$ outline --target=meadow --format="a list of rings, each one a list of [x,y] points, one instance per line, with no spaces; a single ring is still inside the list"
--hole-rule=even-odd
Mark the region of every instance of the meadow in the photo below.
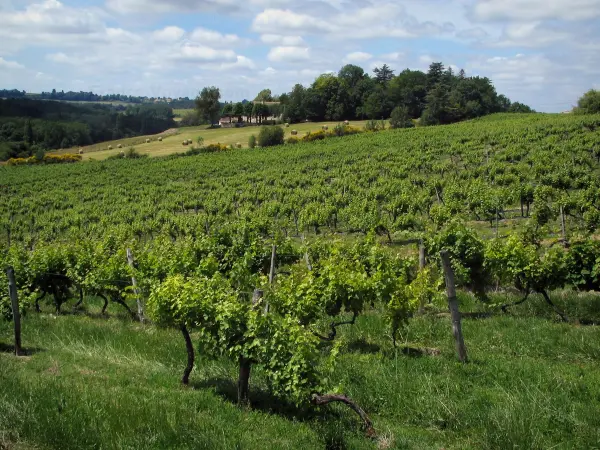
[[[373,421],[379,436],[374,441],[363,436],[356,415],[339,406],[318,411],[301,410],[271,397],[261,369],[252,372],[251,409],[240,409],[235,403],[237,366],[226,359],[199,358],[187,389],[177,383],[185,352],[178,332],[139,325],[112,308],[108,317],[99,315],[99,303],[92,299],[86,300],[86,310],[56,317],[47,310],[24,319],[24,344],[31,354],[19,359],[9,354],[10,323],[0,322],[0,340],[6,352],[0,353],[0,445],[8,449],[51,448],[74,449],[90,448],[323,449],[375,449],[398,448],[417,449],[596,448],[600,439],[600,332],[597,327],[581,327],[555,322],[539,297],[532,302],[517,308],[511,314],[462,321],[471,363],[462,366],[456,359],[448,318],[431,314],[411,320],[397,349],[392,348],[380,315],[375,310],[358,319],[356,326],[340,329],[342,348],[334,382],[364,407]],[[597,297],[567,294],[561,295],[560,305],[573,314],[600,316]],[[462,311],[480,310],[469,296],[461,296]],[[421,355],[418,349],[424,347],[440,349],[439,356]]]
[[[190,139],[196,145],[197,137],[203,137],[205,145],[221,143],[228,146],[240,144],[244,147],[248,147],[248,140],[251,135],[258,136],[261,127],[251,126],[239,128],[226,128],[208,129],[206,125],[199,127],[183,127],[157,135],[150,135],[105,142],[99,144],[83,147],[83,160],[103,160],[110,156],[116,155],[130,147],[134,147],[139,153],[154,157],[167,156],[171,154],[186,151],[189,147],[182,145],[182,141]],[[321,130],[324,125],[332,128],[338,124],[337,122],[321,122],[313,123],[294,124],[284,130],[286,139],[292,136],[290,131],[297,130],[300,137],[307,132],[313,132]],[[366,122],[362,121],[351,122],[352,126],[362,128]],[[69,149],[55,153],[77,153],[78,149]],[[162,142],[157,140],[158,136],[163,136]],[[146,143],[146,139],[152,139],[151,143]],[[110,145],[113,150],[107,150]],[[120,143],[122,149],[117,148]]]

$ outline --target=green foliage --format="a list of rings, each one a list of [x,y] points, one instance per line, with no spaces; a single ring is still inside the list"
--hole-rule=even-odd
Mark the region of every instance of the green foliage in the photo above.
[[[394,109],[391,114],[390,121],[390,128],[394,129],[401,128],[411,128],[415,126],[411,119],[407,108],[403,106],[399,106]]]
[[[0,149],[0,160],[6,160],[12,157],[24,158],[34,155],[37,151],[82,146],[113,139],[116,130],[119,137],[131,137],[146,134],[159,133],[175,126],[172,109],[165,105],[144,104],[118,108],[106,105],[88,105],[20,99],[0,99],[0,143],[4,143]]]
[[[248,140],[248,147],[251,149],[255,148],[257,143],[257,140],[255,135],[251,135]]]
[[[381,120],[368,120],[364,127],[364,130],[368,132],[376,132],[384,130],[386,126],[385,121]]]
[[[592,89],[587,92],[578,100],[578,104],[575,109],[575,113],[580,114],[600,114],[600,91]]]
[[[485,247],[484,243],[473,230],[468,228],[460,222],[452,221],[436,234],[428,236],[425,242],[428,254],[432,256],[436,261],[440,261],[439,254],[441,250],[448,250],[457,285],[473,289],[474,293],[482,298],[486,298],[485,289],[490,283],[490,273],[485,263]]]
[[[197,115],[205,122],[212,124],[218,123],[219,112],[221,108],[219,102],[221,95],[219,89],[213,86],[203,88],[199,95],[195,100]]]
[[[268,147],[280,145],[284,144],[284,136],[285,134],[284,129],[279,126],[263,126],[260,130],[258,137],[258,145],[262,147]]]

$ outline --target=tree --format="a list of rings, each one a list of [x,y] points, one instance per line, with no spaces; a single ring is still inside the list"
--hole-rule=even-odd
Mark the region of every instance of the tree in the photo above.
[[[282,127],[276,126],[267,126],[261,128],[259,133],[258,140],[258,144],[262,147],[266,147],[280,145],[284,144],[284,131]]]
[[[33,131],[31,121],[32,120],[28,119],[25,124],[24,131],[24,141],[29,145],[33,144]]]
[[[217,123],[219,117],[219,113],[221,108],[220,103],[220,98],[221,96],[219,88],[212,86],[203,88],[200,94],[195,101],[197,111],[200,117],[211,124],[211,125]]]
[[[394,72],[387,64],[385,64],[380,68],[376,68],[374,69],[375,77],[376,81],[381,84],[385,85],[390,81],[392,80]]]
[[[578,100],[578,104],[576,108],[575,107],[575,112],[579,114],[596,114],[600,113],[600,91],[592,89],[587,92]]]
[[[429,91],[437,84],[442,81],[444,73],[444,67],[443,63],[439,62],[434,62],[430,64],[429,69],[427,75],[427,85]]]
[[[287,103],[287,107],[286,112],[288,120],[292,123],[296,123],[306,119],[305,100],[306,93],[306,89],[300,84],[296,84],[289,95]]]
[[[245,112],[245,108],[243,103],[239,102],[234,105],[233,110],[233,112],[232,110],[233,115],[238,117],[238,122],[242,122],[243,120],[243,116]]]
[[[497,98],[498,111],[501,112],[508,112],[511,106],[511,102],[509,98],[508,98],[504,95],[500,94]]]
[[[263,89],[263,90],[259,92],[259,93],[254,100],[256,102],[272,102],[273,100],[272,91],[269,89]]]
[[[342,67],[338,73],[338,78],[343,85],[348,89],[351,90],[355,88],[359,82],[365,78],[366,74],[363,68],[352,64],[349,64]]]
[[[438,84],[431,90],[430,90],[426,98],[427,106],[425,109],[421,118],[421,123],[424,125],[436,125],[449,123],[450,117],[450,105],[447,87],[442,84]]]
[[[405,106],[398,106],[392,111],[390,119],[390,127],[394,129],[399,128],[410,128],[415,126],[411,119],[408,110]]]
[[[251,123],[253,114],[253,108],[254,106],[252,102],[248,102],[244,104],[244,115],[246,116],[248,124],[249,123]]]
[[[519,102],[512,102],[508,110],[508,112],[515,113],[535,113],[535,110],[528,106]]]
[[[225,103],[222,110],[222,114],[221,112],[222,117],[228,117],[232,115],[233,111],[233,104],[231,103]]]
[[[367,117],[372,120],[379,119],[383,119],[389,117],[393,106],[390,101],[383,88],[380,87],[368,96],[364,105],[364,112]]]
[[[392,79],[388,86],[388,93],[391,100],[395,105],[403,105],[407,107],[410,118],[417,118],[421,116],[425,105],[425,101],[427,93],[427,76],[423,72],[406,69]]]

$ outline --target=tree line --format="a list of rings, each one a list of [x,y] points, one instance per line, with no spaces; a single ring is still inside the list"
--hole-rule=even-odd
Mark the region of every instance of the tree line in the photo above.
[[[490,79],[486,77],[467,76],[463,69],[457,73],[450,67],[446,67],[440,62],[433,62],[427,72],[407,69],[396,75],[387,65],[374,69],[373,76],[357,65],[344,65],[337,74],[329,73],[320,75],[308,88],[297,83],[290,92],[275,96],[267,89],[260,92],[254,103],[220,103],[220,90],[214,87],[204,88],[196,100],[196,110],[199,117],[210,123],[217,123],[219,116],[234,116],[241,122],[243,117],[255,117],[276,116],[287,122],[361,120],[367,119],[378,120],[395,116],[395,123],[408,124],[411,119],[420,119],[422,125],[447,124],[498,112],[512,112],[527,113],[534,112],[530,107],[518,102],[513,102],[505,96],[497,93]]]
[[[87,102],[116,102],[138,104],[159,102],[166,103],[173,108],[180,109],[194,108],[194,100],[187,97],[172,99],[169,103],[167,97],[157,97],[135,96],[120,94],[110,94],[104,95],[96,94],[92,92],[77,91],[71,91],[65,92],[64,90],[58,91],[55,89],[49,92],[33,93],[28,93],[24,90],[20,91],[16,89],[0,89],[0,98],[8,99],[23,98],[27,98],[35,100],[53,100],[64,101]]]
[[[15,157],[24,158],[31,156],[41,156],[48,150],[88,145],[109,140],[158,133],[175,126],[172,108],[161,104],[148,104],[132,105],[124,109],[99,104],[85,105],[24,99],[0,99],[0,161]]]

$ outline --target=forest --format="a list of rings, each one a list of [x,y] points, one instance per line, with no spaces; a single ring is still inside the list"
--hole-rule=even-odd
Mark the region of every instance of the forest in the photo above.
[[[14,157],[23,158],[34,156],[42,156],[48,150],[83,146],[114,139],[159,133],[175,126],[172,108],[163,104],[138,104],[125,107],[115,107],[97,104],[84,105],[54,101],[22,99],[0,99],[0,162]]]
[[[420,125],[433,125],[453,123],[499,112],[528,113],[534,112],[529,106],[512,101],[502,94],[498,94],[489,77],[467,76],[464,70],[455,73],[451,67],[446,67],[440,62],[433,62],[427,72],[407,69],[395,75],[393,70],[386,65],[374,69],[372,76],[362,68],[351,63],[341,68],[337,74],[330,73],[322,74],[308,87],[297,83],[289,93],[273,96],[270,89],[263,89],[254,100],[254,105],[245,103],[226,103],[220,114],[237,116],[241,122],[242,116],[262,118],[269,116],[280,117],[286,122],[361,120],[386,120],[392,116],[399,122],[410,124],[410,119],[420,119]],[[207,88],[201,92],[196,102],[198,110],[207,122],[216,120],[216,99],[221,98],[217,88]],[[213,114],[206,114],[212,105]]]

